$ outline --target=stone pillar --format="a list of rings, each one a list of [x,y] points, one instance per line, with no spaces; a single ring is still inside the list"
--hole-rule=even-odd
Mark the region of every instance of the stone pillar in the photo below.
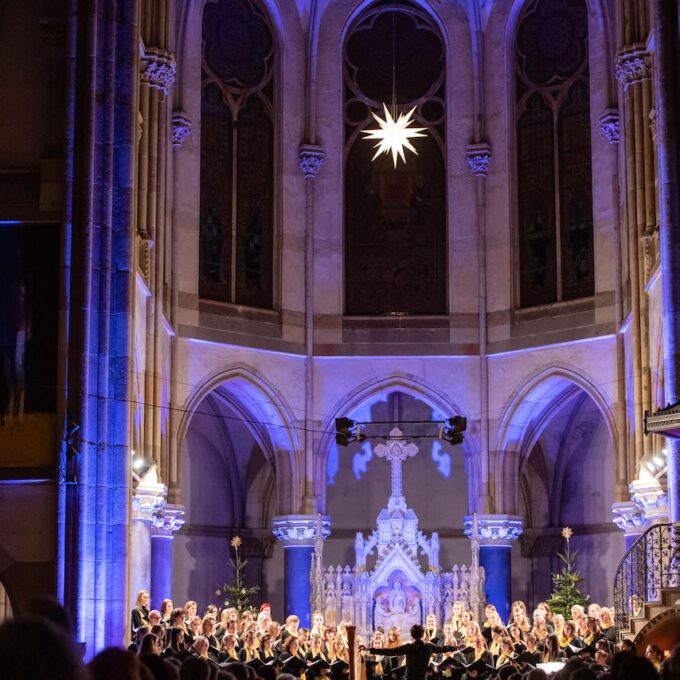
[[[625,501],[623,502],[617,502],[612,505],[613,520],[617,527],[624,531],[626,550],[627,552],[633,544],[646,528],[644,515],[638,505],[632,501]]]
[[[165,504],[156,514],[151,530],[150,563],[150,589],[153,608],[160,609],[162,600],[167,598],[172,599],[172,546],[174,536],[184,524],[185,508],[180,505]]]
[[[64,173],[63,251],[69,255],[64,260],[60,316],[64,323],[63,358],[66,369],[60,381],[65,404],[57,429],[68,433],[59,450],[59,486],[56,558],[57,594],[72,619],[75,640],[85,643],[86,661],[104,647],[122,645],[129,630],[128,581],[130,472],[130,405],[125,398],[131,391],[131,300],[134,275],[131,238],[133,173],[135,57],[139,42],[137,4],[131,0],[115,2],[115,12],[108,3],[73,1],[67,15],[68,54]]]
[[[664,357],[663,361],[665,401],[671,405],[680,400],[680,381],[678,375],[680,368],[680,266],[678,254],[680,250],[680,132],[680,81],[678,77],[680,45],[679,12],[676,0],[652,0],[655,49],[655,77],[657,146],[658,150],[660,247],[661,279],[663,307],[663,322],[662,326]],[[666,445],[668,449],[667,484],[669,500],[670,521],[674,523],[680,522],[680,441],[669,438]]]
[[[132,521],[130,547],[130,607],[134,606],[134,601],[139,590],[149,590],[154,601],[156,600],[151,584],[152,562],[152,527],[157,518],[157,514],[165,504],[167,492],[167,487],[158,482],[154,465],[136,486],[132,499]]]
[[[286,515],[275,517],[273,521],[273,533],[277,540],[283,542],[284,554],[284,607],[285,617],[295,613],[300,619],[300,626],[310,628],[311,619],[311,578],[312,554],[314,547],[317,519],[316,515]],[[322,536],[324,540],[330,533],[330,518],[324,517],[322,521]]]
[[[316,508],[316,500],[313,486],[314,474],[314,431],[316,426],[314,422],[314,218],[314,189],[313,182],[322,166],[325,154],[321,147],[311,144],[303,144],[299,150],[299,166],[305,179],[305,240],[304,263],[305,275],[304,279],[305,301],[305,428],[304,435],[305,457],[305,469],[302,505],[302,512],[313,512]]]
[[[477,516],[480,549],[479,561],[485,572],[485,593],[487,603],[495,605],[502,620],[506,622],[510,614],[511,596],[511,551],[512,543],[518,539],[523,530],[521,517],[501,514]],[[465,535],[471,537],[473,520],[472,516],[466,516],[464,526]]]

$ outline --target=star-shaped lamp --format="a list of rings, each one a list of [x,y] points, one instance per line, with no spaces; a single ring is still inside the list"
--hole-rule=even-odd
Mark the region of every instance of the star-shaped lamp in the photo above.
[[[362,131],[367,140],[379,140],[375,146],[377,150],[373,158],[374,161],[381,153],[389,154],[391,152],[395,169],[399,156],[405,163],[404,147],[417,155],[417,151],[409,139],[426,136],[423,132],[427,128],[418,128],[408,127],[414,122],[411,118],[416,106],[406,113],[402,113],[397,116],[395,111],[391,114],[387,106],[383,104],[385,115],[384,119],[374,113],[371,114],[380,127],[376,129]]]

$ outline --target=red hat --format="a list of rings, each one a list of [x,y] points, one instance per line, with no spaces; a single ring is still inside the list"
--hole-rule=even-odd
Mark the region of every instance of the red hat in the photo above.
[[[260,612],[264,611],[267,607],[268,608],[271,610],[271,605],[268,603],[262,603],[260,607]]]

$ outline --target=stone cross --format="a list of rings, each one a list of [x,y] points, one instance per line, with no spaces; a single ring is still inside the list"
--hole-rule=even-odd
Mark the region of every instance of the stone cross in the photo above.
[[[391,494],[390,501],[403,498],[402,479],[402,462],[408,458],[415,456],[418,451],[418,447],[414,443],[405,444],[402,439],[403,432],[395,427],[390,433],[387,444],[380,444],[375,447],[374,451],[377,457],[383,457],[391,463]]]

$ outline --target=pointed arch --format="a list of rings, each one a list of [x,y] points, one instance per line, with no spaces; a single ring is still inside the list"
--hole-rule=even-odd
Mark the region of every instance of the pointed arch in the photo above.
[[[243,363],[218,372],[207,378],[193,389],[185,402],[177,431],[177,460],[175,464],[177,470],[181,469],[187,432],[192,418],[206,398],[217,390],[243,418],[243,422],[275,468],[278,504],[281,512],[295,512],[294,499],[301,495],[304,466],[301,440],[292,415],[292,410],[283,397],[270,383],[253,368]]]
[[[617,461],[618,436],[612,406],[604,395],[586,375],[574,368],[562,366],[552,366],[542,370],[529,379],[510,396],[503,409],[503,415],[497,431],[494,448],[496,452],[494,464],[495,494],[497,512],[517,513],[519,497],[518,482],[522,468],[556,406],[568,399],[576,397],[579,391],[584,392],[596,406],[603,419]]]
[[[468,415],[447,395],[425,381],[412,375],[397,374],[386,377],[373,379],[356,386],[353,390],[333,404],[323,425],[323,432],[316,448],[314,477],[316,485],[315,493],[320,500],[321,506],[325,508],[326,500],[327,462],[332,449],[335,445],[335,418],[344,416],[359,420],[366,420],[366,411],[380,396],[397,391],[424,402],[432,409],[434,418],[443,418],[458,414],[465,416]],[[468,477],[468,508],[474,509],[479,494],[481,474],[478,444],[475,437],[468,431],[462,445]]]

